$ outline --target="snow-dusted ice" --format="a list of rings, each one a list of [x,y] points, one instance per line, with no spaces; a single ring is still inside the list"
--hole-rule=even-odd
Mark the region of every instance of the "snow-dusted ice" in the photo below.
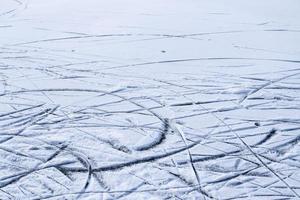
[[[0,0],[0,200],[73,200],[152,199],[223,199],[299,199],[300,193],[300,0],[104,0]]]

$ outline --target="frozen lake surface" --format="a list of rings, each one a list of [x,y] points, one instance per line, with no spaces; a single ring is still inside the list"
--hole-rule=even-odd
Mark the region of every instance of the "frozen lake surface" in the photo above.
[[[300,0],[294,0],[183,0],[105,0],[0,0],[0,200],[38,200],[42,199],[61,200],[78,199],[82,200],[143,199],[159,200],[164,199],[299,199],[300,193]]]

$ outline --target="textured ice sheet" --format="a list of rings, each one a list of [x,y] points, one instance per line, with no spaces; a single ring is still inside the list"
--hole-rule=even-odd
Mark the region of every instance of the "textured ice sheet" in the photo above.
[[[300,196],[300,149],[299,145],[300,137],[300,2],[296,0],[253,0],[249,1],[231,0],[222,1],[212,0],[163,0],[144,1],[138,0],[0,0],[0,200],[77,199],[295,199]]]

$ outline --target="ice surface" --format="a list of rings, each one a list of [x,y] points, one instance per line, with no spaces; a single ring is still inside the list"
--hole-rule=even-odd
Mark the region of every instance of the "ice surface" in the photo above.
[[[133,0],[0,0],[0,200],[79,199],[87,200],[132,199],[296,199],[300,197],[300,110],[300,1],[296,0],[225,0],[155,0],[149,1]]]

